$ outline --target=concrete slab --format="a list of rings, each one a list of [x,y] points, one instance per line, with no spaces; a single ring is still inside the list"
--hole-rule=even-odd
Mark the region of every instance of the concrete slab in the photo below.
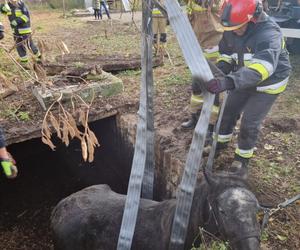
[[[33,89],[33,95],[35,96],[42,107],[45,110],[56,100],[62,95],[62,101],[65,102],[69,101],[71,97],[74,93],[78,94],[84,101],[90,102],[94,96],[96,98],[106,97],[110,97],[118,94],[122,92],[124,87],[122,80],[115,76],[102,70],[101,74],[94,75],[90,74],[86,77],[88,84],[76,84],[65,86],[58,87],[54,87],[47,89],[42,89],[41,87],[37,87]]]

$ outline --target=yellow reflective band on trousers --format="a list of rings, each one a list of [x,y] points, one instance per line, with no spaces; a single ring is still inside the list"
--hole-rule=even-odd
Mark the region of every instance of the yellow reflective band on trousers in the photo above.
[[[262,80],[260,81],[262,81],[266,80],[269,76],[269,73],[267,69],[263,64],[258,63],[254,63],[247,66],[247,67],[256,71],[261,74]]]
[[[196,95],[192,94],[191,99],[190,101],[191,105],[196,105],[203,104],[204,100],[202,95]]]
[[[23,35],[21,34],[27,34],[31,33],[31,28],[30,27],[28,28],[22,28],[18,29],[19,34]]]
[[[20,61],[23,63],[29,62],[28,61],[28,57],[26,56],[22,57],[20,57]]]
[[[36,58],[38,58],[42,55],[41,54],[39,50],[38,51],[35,55]]]
[[[247,150],[243,150],[238,148],[236,148],[235,153],[241,157],[244,158],[249,158],[253,157],[254,151],[254,149]]]
[[[220,113],[219,112],[219,106],[213,105],[212,112],[216,114]]]
[[[226,143],[231,141],[233,134],[231,133],[232,134],[224,135],[219,134],[218,137],[217,141],[220,143]]]

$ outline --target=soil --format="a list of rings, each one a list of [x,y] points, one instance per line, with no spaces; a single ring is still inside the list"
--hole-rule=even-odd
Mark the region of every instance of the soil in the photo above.
[[[281,95],[265,122],[262,128],[254,159],[250,165],[250,174],[249,181],[260,202],[266,204],[274,206],[300,192],[300,144],[300,119],[299,106],[300,98],[299,83],[300,56],[291,56],[294,67],[290,85],[285,93]],[[139,28],[141,13],[136,14],[133,23],[130,14],[124,13],[120,20],[120,13],[112,14],[112,25],[107,20],[91,23],[86,22],[93,17],[81,18],[61,18],[59,13],[36,11],[32,14],[35,27],[35,39],[42,39],[50,46],[45,53],[49,62],[55,62],[55,58],[61,54],[60,50],[54,45],[58,41],[64,41],[72,53],[86,55],[98,53],[104,55],[118,54],[123,55],[137,53],[140,49],[140,33]],[[154,69],[155,92],[154,111],[156,133],[161,135],[161,146],[176,156],[184,163],[192,138],[192,131],[184,131],[180,128],[180,124],[189,117],[188,107],[190,94],[190,74],[185,64],[173,33],[169,27],[167,50],[170,56],[164,58],[164,65]],[[1,119],[1,124],[5,132],[8,144],[24,141],[39,136],[42,119],[45,113],[40,106],[37,100],[32,96],[28,82],[12,75],[7,74],[14,83],[18,85],[20,91],[3,99],[0,109]],[[0,239],[1,249],[52,249],[48,224],[51,209],[45,200],[37,210],[44,211],[30,214],[37,222],[30,225],[25,221],[17,224],[17,220],[22,221],[25,214],[19,213],[17,218],[7,217],[0,228]],[[262,240],[262,249],[300,249],[300,216],[299,205],[294,205],[279,212],[272,217]],[[125,89],[123,94],[113,97],[95,100],[91,112],[92,120],[111,111],[136,114],[138,108],[140,75],[140,70],[130,70],[115,74],[123,80]],[[216,160],[215,167],[225,169],[233,161],[234,143]],[[8,47],[12,41],[9,35],[4,42]],[[12,63],[7,61],[2,68],[8,70]],[[38,197],[45,190],[41,184],[41,189],[35,192]],[[42,236],[38,233],[37,226],[42,228]],[[24,113],[29,115],[28,119],[21,118]],[[1,223],[6,214],[1,215]],[[41,240],[45,243],[38,244]],[[51,21],[52,25],[47,25]]]

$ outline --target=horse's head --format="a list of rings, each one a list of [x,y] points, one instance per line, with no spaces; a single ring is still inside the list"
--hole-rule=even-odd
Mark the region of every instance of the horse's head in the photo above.
[[[210,220],[213,220],[218,229],[219,233],[227,240],[229,241],[230,245],[233,249],[244,250],[256,250],[260,248],[260,226],[256,216],[259,208],[259,204],[255,196],[248,188],[245,181],[235,175],[229,175],[227,174],[217,175],[210,172],[204,172],[205,176],[210,188],[208,200],[210,211]]]

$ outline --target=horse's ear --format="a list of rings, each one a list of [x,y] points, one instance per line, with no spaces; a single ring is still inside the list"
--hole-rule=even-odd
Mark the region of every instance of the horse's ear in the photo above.
[[[246,181],[248,178],[248,169],[245,167],[242,167],[238,168],[234,174],[239,178]]]
[[[219,182],[219,177],[215,175],[211,172],[211,170],[206,169],[206,168],[203,164],[203,169],[204,177],[206,181],[210,186],[214,186],[218,185],[220,181]]]

